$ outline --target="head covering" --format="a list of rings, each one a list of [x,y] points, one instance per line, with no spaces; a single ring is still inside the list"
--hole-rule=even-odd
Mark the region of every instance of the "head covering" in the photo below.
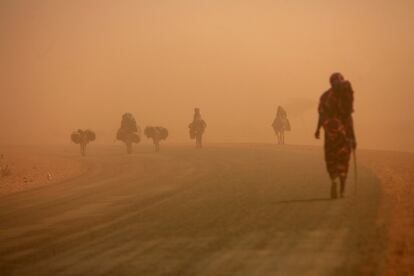
[[[194,108],[194,115],[193,120],[196,121],[202,120],[201,117],[200,109],[198,108]]]
[[[277,117],[287,117],[287,114],[285,110],[282,106],[278,106],[277,111]]]
[[[344,80],[344,78],[342,74],[338,72],[331,74],[329,81],[330,80],[331,87],[335,90],[337,89]]]

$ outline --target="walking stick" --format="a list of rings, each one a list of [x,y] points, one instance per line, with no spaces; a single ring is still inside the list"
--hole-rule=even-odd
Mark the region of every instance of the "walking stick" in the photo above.
[[[357,193],[357,180],[358,176],[357,171],[357,167],[356,150],[354,149],[352,150],[353,154],[354,170],[354,192],[356,196]]]

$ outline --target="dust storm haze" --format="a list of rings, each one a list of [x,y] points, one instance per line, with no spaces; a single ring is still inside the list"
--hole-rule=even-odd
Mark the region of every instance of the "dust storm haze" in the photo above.
[[[76,128],[91,128],[97,133],[98,143],[112,143],[124,111],[133,113],[142,129],[147,125],[162,125],[170,130],[169,142],[189,142],[187,124],[192,120],[193,107],[199,107],[207,123],[206,142],[276,142],[271,125],[278,105],[285,106],[294,130],[287,135],[287,142],[294,144],[321,144],[312,138],[317,118],[316,108],[319,97],[329,86],[328,79],[331,72],[340,71],[353,83],[356,98],[354,119],[360,148],[368,148],[413,151],[414,121],[412,114],[414,86],[411,75],[414,70],[414,2],[410,0],[390,1],[307,1],[303,0],[281,1],[79,1],[0,1],[0,126],[0,144],[17,144],[70,143],[69,133]]]

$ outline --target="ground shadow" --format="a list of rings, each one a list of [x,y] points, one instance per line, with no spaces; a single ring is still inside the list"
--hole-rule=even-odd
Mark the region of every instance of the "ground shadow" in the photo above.
[[[333,199],[329,198],[314,198],[312,199],[302,199],[290,200],[278,201],[274,203],[278,204],[295,203],[304,203],[311,202],[326,201],[330,201]]]

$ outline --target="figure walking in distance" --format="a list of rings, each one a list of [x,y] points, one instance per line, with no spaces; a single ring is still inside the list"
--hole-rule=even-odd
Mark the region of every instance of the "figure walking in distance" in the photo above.
[[[117,133],[117,140],[119,140],[125,143],[126,144],[127,154],[131,154],[132,152],[132,144],[135,143],[139,143],[140,141],[139,130],[140,130],[137,124],[135,119],[131,113],[125,113],[122,117],[121,123],[121,127],[119,129]]]
[[[284,144],[285,142],[285,137],[284,135],[285,131],[290,131],[291,129],[290,123],[287,117],[287,113],[283,107],[279,106],[278,107],[276,115],[276,116],[272,124],[272,126],[276,135],[278,140],[278,144]]]
[[[148,138],[153,140],[153,143],[155,148],[155,152],[159,152],[160,148],[160,144],[161,140],[166,140],[166,139],[168,136],[168,131],[166,128],[162,127],[157,127],[147,126],[144,131],[144,133],[147,137]]]
[[[319,118],[315,134],[316,139],[320,139],[320,128],[323,127],[325,139],[324,144],[326,167],[331,179],[331,198],[337,198],[337,184],[338,178],[340,185],[340,197],[344,196],[349,165],[350,158],[352,151],[356,149],[356,140],[352,120],[354,93],[350,82],[345,80],[341,73],[333,73],[330,78],[331,88],[321,96],[318,110],[319,114]]]
[[[80,145],[80,151],[82,156],[85,156],[86,154],[86,148],[87,144],[95,140],[96,138],[96,136],[94,132],[88,129],[86,130],[79,129],[76,131],[72,132],[71,137],[72,142],[73,142]]]
[[[203,119],[202,118],[199,108],[195,108],[194,111],[193,121],[189,124],[189,128],[190,138],[196,140],[196,148],[202,148],[202,137],[204,133],[205,129],[207,125]]]

